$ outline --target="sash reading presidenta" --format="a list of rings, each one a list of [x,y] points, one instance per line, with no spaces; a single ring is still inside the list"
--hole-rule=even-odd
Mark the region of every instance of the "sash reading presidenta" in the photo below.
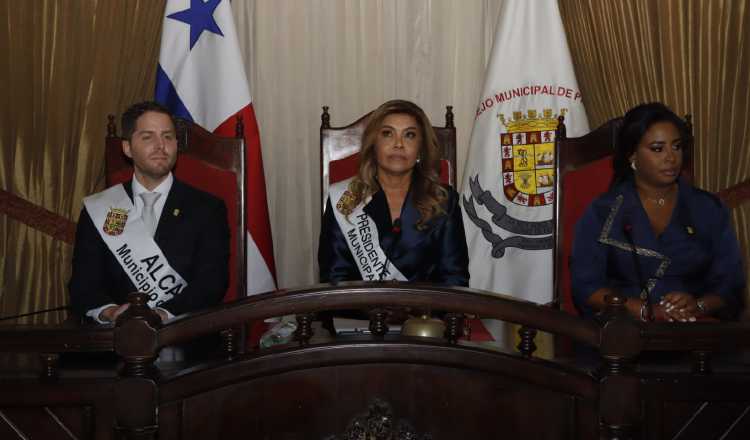
[[[134,285],[138,291],[149,294],[148,306],[153,307],[159,306],[181,292],[188,284],[179,273],[172,268],[159,247],[153,239],[147,232],[141,217],[133,218],[128,216],[123,232],[118,235],[108,235],[103,228],[108,213],[111,208],[120,208],[133,212],[134,206],[121,183],[94,195],[84,198],[84,204],[97,230],[105,243]]]
[[[382,280],[408,281],[393,263],[388,260],[388,268],[383,269],[387,259],[380,245],[377,227],[372,219],[364,212],[363,207],[369,202],[369,198],[354,208],[348,218],[336,208],[337,203],[344,195],[352,179],[334,183],[330,188],[330,194],[333,210],[338,224],[346,239],[347,244],[357,265],[363,280],[381,280],[380,275],[383,274]]]

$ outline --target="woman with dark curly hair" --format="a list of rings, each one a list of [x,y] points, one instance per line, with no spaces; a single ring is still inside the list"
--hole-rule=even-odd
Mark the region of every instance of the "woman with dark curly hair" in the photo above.
[[[323,220],[318,254],[321,283],[351,280],[390,280],[435,282],[447,285],[467,286],[469,277],[467,248],[457,193],[452,188],[440,184],[438,173],[440,147],[431,123],[421,108],[409,101],[393,100],[383,104],[371,114],[362,137],[361,158],[358,173],[354,178],[332,185]]]
[[[585,316],[603,308],[606,294],[619,293],[627,298],[626,307],[632,316],[645,321],[654,319],[683,322],[691,322],[706,316],[732,316],[738,311],[745,281],[739,246],[731,225],[728,211],[714,195],[696,188],[680,177],[691,136],[685,122],[663,104],[651,103],[637,106],[626,113],[618,137],[613,161],[614,177],[609,191],[594,201],[577,224],[571,260],[572,287],[576,306]]]

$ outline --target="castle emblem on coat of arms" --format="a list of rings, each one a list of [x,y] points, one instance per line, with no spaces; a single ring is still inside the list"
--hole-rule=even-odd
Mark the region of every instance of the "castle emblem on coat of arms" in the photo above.
[[[107,234],[113,236],[120,235],[124,230],[127,221],[129,210],[120,208],[114,208],[110,207],[103,225],[103,231]]]
[[[503,114],[498,115],[501,131],[500,135],[501,175],[504,194],[508,201],[518,205],[531,207],[548,205],[554,203],[554,180],[555,130],[558,124],[557,115],[553,115],[552,109],[544,109],[541,116],[534,110],[528,110],[526,116],[520,111],[515,111],[511,120],[506,120]],[[561,114],[565,114],[565,109],[561,109]],[[503,126],[508,131],[502,131]]]
[[[463,196],[462,204],[466,217],[482,231],[482,235],[492,246],[491,254],[493,258],[503,258],[506,248],[516,248],[526,250],[553,249],[553,220],[548,218],[534,220],[518,217],[518,209],[514,210],[512,205],[519,205],[530,209],[524,211],[533,211],[537,208],[553,204],[555,193],[555,133],[558,126],[558,115],[554,115],[551,109],[544,109],[540,116],[536,110],[527,110],[526,114],[514,110],[512,119],[507,121],[502,113],[497,115],[500,125],[500,168],[499,173],[503,194],[496,198],[490,190],[486,190],[481,186],[479,173],[468,177],[469,193]],[[484,206],[491,215],[484,219],[476,206]],[[504,237],[493,228],[498,227],[508,235]],[[560,109],[560,116],[564,116],[567,109]],[[492,182],[496,182],[497,176],[493,173]]]

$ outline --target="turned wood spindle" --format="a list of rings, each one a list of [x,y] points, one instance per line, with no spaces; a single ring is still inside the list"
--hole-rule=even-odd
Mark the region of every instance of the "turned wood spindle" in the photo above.
[[[446,107],[446,114],[445,116],[446,122],[445,126],[448,128],[453,128],[454,126],[454,119],[453,106],[449,105],[447,106]]]
[[[153,375],[154,369],[154,361],[158,358],[158,354],[148,349],[148,343],[144,340],[132,340],[123,333],[126,328],[136,332],[140,335],[148,334],[156,340],[155,330],[161,329],[162,323],[159,315],[147,305],[148,295],[141,292],[133,292],[128,295],[129,308],[118,317],[115,324],[115,345],[116,351],[124,360],[123,377],[149,377]]]
[[[236,339],[237,333],[234,328],[227,328],[220,332],[222,343],[222,348],[225,355],[230,359],[237,353],[237,337]]]
[[[449,343],[456,344],[462,332],[463,319],[464,319],[462,314],[454,313],[448,313],[445,318],[446,325],[445,336]]]
[[[566,131],[566,127],[564,123],[565,118],[562,114],[558,116],[558,125],[556,129],[556,133],[555,138],[561,140],[565,139],[567,136]]]
[[[300,346],[307,346],[314,333],[312,328],[312,324],[314,316],[310,313],[296,315],[296,320],[298,324],[298,327],[294,334],[295,335],[295,339],[299,342]]]
[[[382,309],[375,309],[370,312],[370,321],[369,328],[372,334],[379,337],[383,337],[387,333],[389,329],[387,325],[387,318],[388,314],[386,310]]]
[[[535,341],[535,337],[538,330],[524,326],[519,329],[518,333],[520,337],[520,341],[517,348],[521,354],[525,357],[532,357],[537,348]]]
[[[106,117],[108,118],[107,129],[107,138],[112,138],[117,137],[116,133],[116,129],[115,116],[116,115],[110,114]]]
[[[323,106],[322,109],[323,109],[323,113],[321,115],[321,128],[325,129],[329,129],[330,127],[330,121],[329,106]]]
[[[41,353],[39,354],[43,367],[40,376],[41,379],[47,381],[56,381],[59,377],[59,368],[58,370],[60,355],[56,353]]]
[[[694,373],[703,375],[712,373],[711,362],[711,352],[707,351],[696,351],[692,353],[693,363],[693,371]]]

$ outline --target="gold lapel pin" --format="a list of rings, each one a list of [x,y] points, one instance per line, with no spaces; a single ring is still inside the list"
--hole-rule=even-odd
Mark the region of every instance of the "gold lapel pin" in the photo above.
[[[692,226],[686,226],[686,230],[689,235],[693,235],[695,232]]]
[[[180,209],[176,208],[173,211],[173,216],[178,217],[180,213]]]

